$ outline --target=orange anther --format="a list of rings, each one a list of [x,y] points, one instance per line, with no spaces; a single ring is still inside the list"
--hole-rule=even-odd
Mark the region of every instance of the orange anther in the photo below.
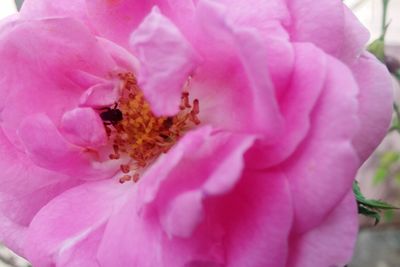
[[[123,173],[129,173],[130,171],[130,167],[131,166],[122,164],[121,163],[120,168]]]
[[[121,184],[126,182],[130,180],[131,180],[131,176],[129,175],[126,175],[122,176],[119,180],[119,181]]]

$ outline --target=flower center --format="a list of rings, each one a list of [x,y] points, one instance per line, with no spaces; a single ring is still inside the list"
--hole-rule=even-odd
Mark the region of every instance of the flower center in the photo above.
[[[166,153],[178,140],[190,126],[197,125],[201,122],[197,116],[200,112],[199,107],[199,100],[195,99],[191,106],[190,102],[188,89],[190,80],[186,83],[181,98],[180,112],[174,116],[164,116],[158,117],[153,114],[151,110],[150,105],[145,99],[137,83],[135,76],[131,73],[125,73],[119,75],[123,83],[122,95],[117,105],[118,109],[109,110],[109,113],[122,113],[120,120],[109,123],[105,122],[106,131],[113,145],[113,153],[108,156],[112,159],[118,159],[127,157],[127,163],[120,166],[122,171],[125,175],[120,178],[121,183],[132,180],[136,183],[139,179],[139,173],[142,168],[145,167],[155,160],[162,153]]]

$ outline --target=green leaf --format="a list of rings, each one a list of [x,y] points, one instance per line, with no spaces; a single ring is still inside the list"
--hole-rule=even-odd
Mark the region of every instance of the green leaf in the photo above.
[[[362,206],[358,206],[358,213],[364,215],[364,216],[369,217],[375,219],[375,224],[374,222],[375,227],[379,223],[381,219],[380,214],[376,211],[371,210]]]
[[[374,41],[368,46],[367,50],[373,54],[382,62],[384,62],[385,55],[384,46],[384,40],[380,38]]]
[[[380,218],[380,213],[383,211],[393,210],[398,208],[392,205],[387,203],[380,200],[376,200],[370,199],[365,198],[361,192],[359,185],[357,181],[356,180],[353,184],[353,191],[355,195],[357,201],[358,209],[359,214],[361,214],[365,216],[370,217],[375,219],[375,225],[376,225],[380,222],[381,216]]]
[[[365,199],[364,200],[360,200],[359,203],[369,208],[377,210],[389,210],[398,209],[398,208],[392,205],[385,202],[379,200]]]

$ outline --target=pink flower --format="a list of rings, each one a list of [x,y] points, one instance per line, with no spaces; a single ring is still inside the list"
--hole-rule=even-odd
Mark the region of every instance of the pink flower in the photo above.
[[[1,113],[0,152],[0,239],[38,267],[59,266],[216,267],[305,267],[342,266],[350,260],[357,231],[357,213],[351,187],[357,170],[384,136],[391,116],[390,78],[384,66],[364,50],[369,35],[340,0],[265,0],[173,0],[27,0],[20,14],[0,23],[0,107]]]

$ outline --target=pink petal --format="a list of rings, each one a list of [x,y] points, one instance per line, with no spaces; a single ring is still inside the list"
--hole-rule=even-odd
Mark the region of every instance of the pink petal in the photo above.
[[[365,47],[370,37],[369,31],[362,24],[351,10],[345,5],[343,5],[344,13],[344,37],[343,42],[339,56],[340,59],[348,64],[350,64],[357,60],[363,51],[365,51]]]
[[[139,63],[138,59],[133,56],[129,51],[113,42],[109,40],[104,38],[98,37],[97,39],[99,43],[110,55],[119,67],[123,68],[123,70],[135,73],[137,73],[137,72],[139,68]]]
[[[311,42],[328,53],[346,62],[352,62],[357,58],[368,39],[368,32],[340,0],[322,0],[318,1],[308,0],[292,0],[288,5],[292,18],[292,22],[288,29],[291,36],[291,40],[301,42]]]
[[[84,25],[72,19],[56,19],[34,20],[29,22],[21,20],[13,27],[0,36],[0,61],[9,67],[0,69],[0,87],[9,89],[6,98],[7,103],[2,112],[2,126],[7,136],[14,144],[19,144],[15,134],[20,123],[25,117],[35,113],[45,113],[56,122],[60,121],[65,110],[69,110],[77,106],[82,90],[72,78],[72,70],[85,72],[100,77],[108,77],[110,68],[114,68],[115,64],[112,60],[99,45],[93,35],[86,29]]]
[[[69,179],[65,175],[58,173],[49,171],[41,168],[32,163],[30,159],[23,153],[15,148],[7,139],[0,130],[0,153],[2,156],[0,163],[0,178],[1,182],[0,193],[0,207],[2,215],[18,226],[27,226],[39,209],[55,196],[68,189],[72,186],[78,185],[77,181]]]
[[[289,24],[291,15],[289,12],[285,1],[275,0],[264,1],[262,0],[223,0],[218,2],[224,5],[226,9],[226,17],[228,17],[230,21],[234,21],[236,25],[240,25],[243,27],[254,28],[260,31],[260,38],[267,38],[273,36],[273,38],[281,38],[286,40],[290,39],[283,25]],[[208,0],[202,0],[202,2],[211,2]]]
[[[229,130],[250,133],[261,133],[270,139],[276,138],[282,129],[283,123],[276,99],[275,90],[268,72],[268,48],[260,38],[258,32],[250,28],[242,27],[226,20],[224,14],[224,6],[207,1],[201,1],[197,10],[197,18],[203,29],[203,39],[199,46],[204,56],[204,61],[195,74],[189,90],[193,97],[199,99],[201,108],[200,119],[205,122],[224,129]],[[206,40],[217,40],[219,45],[211,45]]]
[[[191,73],[197,64],[198,57],[190,44],[171,21],[160,13],[159,9],[155,8],[152,11],[132,34],[130,40],[130,46],[135,56],[139,59],[140,65],[137,77],[142,90],[146,98],[150,102],[153,112],[157,115],[175,115],[179,110],[180,98],[185,83]]]
[[[312,114],[311,121],[311,128],[306,139],[294,154],[282,167],[288,178],[293,196],[295,209],[296,231],[301,232],[311,229],[320,223],[350,189],[360,162],[358,157],[350,141],[357,132],[358,128],[357,107],[357,86],[348,68],[328,55],[326,68],[327,72],[324,89]]]
[[[198,227],[203,227],[203,223],[204,202],[213,196],[229,194],[239,181],[244,165],[243,154],[252,144],[254,137],[227,133],[212,133],[207,126],[186,134],[174,148],[161,158],[142,176],[138,186],[138,194],[128,201],[122,212],[112,218],[106,230],[104,241],[99,252],[100,259],[104,266],[135,264],[139,266],[181,266],[193,260],[218,260],[211,254],[214,246],[211,242],[219,233],[198,234]],[[115,245],[116,239],[123,244],[118,250],[108,250]],[[132,247],[139,247],[129,253],[125,250]],[[126,233],[136,233],[134,237]],[[179,256],[170,254],[179,252]],[[146,239],[146,244],[139,246]]]
[[[292,23],[289,29],[290,34],[294,41],[311,42],[328,53],[335,55],[343,40],[344,22],[344,18],[343,5],[340,0],[322,0],[318,1],[308,0],[292,0],[288,5],[292,19]]]
[[[391,121],[393,94],[392,90],[393,88],[392,80],[388,72],[386,67],[370,54],[364,53],[355,63],[352,67],[352,69],[360,89],[360,93],[358,97],[360,105],[358,115],[361,122],[361,126],[353,141],[353,143],[362,162],[366,160],[386,134]]]
[[[175,236],[187,238],[190,237],[198,225],[203,221],[204,217],[204,213],[202,201],[203,201],[203,195],[201,191],[197,190],[193,191],[189,191],[181,194],[171,200],[167,214],[162,215],[161,219],[161,223],[163,226],[163,228],[169,237]]]
[[[223,133],[213,134],[208,126],[186,134],[179,142],[167,155],[160,157],[154,165],[144,174],[142,183],[139,189],[139,194],[144,204],[157,203],[165,205],[178,194],[183,191],[198,187],[203,183],[203,193],[209,195],[218,195],[231,190],[239,178],[244,166],[243,155],[252,144],[254,140],[254,136],[250,136],[228,133]],[[180,185],[179,187],[169,182],[171,179]],[[187,179],[187,177],[192,177],[192,179]]]
[[[105,227],[105,225],[101,225],[96,229],[91,229],[90,233],[86,233],[82,236],[79,237],[79,240],[72,240],[74,241],[67,244],[62,248],[56,258],[56,267],[99,267],[98,261],[96,257],[97,251],[103,235]]]
[[[86,0],[87,12],[91,22],[102,36],[126,48],[128,47],[129,36],[146,15],[149,13],[153,4],[152,1],[132,0],[134,1],[122,0],[116,1],[94,0]]]
[[[220,208],[215,211],[226,231],[226,245],[227,259],[226,266],[235,267],[249,266],[258,267],[269,267],[284,266],[288,255],[288,238],[292,224],[293,213],[289,187],[286,180],[282,174],[274,172],[269,173],[261,172],[247,172],[241,179],[232,193],[223,198],[219,204],[217,198],[209,205],[216,205]]]
[[[177,25],[185,34],[192,35],[193,33],[193,15],[195,6],[192,0],[149,0],[145,1],[137,0],[123,0],[115,1],[93,0],[86,0],[87,9],[87,13],[90,18],[90,23],[93,24],[97,32],[103,37],[117,43],[123,47],[128,48],[129,46],[129,39],[131,34],[151,11],[152,7],[157,6],[162,12],[164,14],[177,24]]]
[[[73,177],[79,179],[101,179],[111,177],[117,170],[116,166],[110,166],[107,164],[96,164],[95,159],[97,156],[95,151],[90,151],[85,148],[79,147],[70,143],[63,137],[55,126],[48,117],[43,114],[37,114],[26,118],[21,124],[18,133],[22,144],[29,158],[39,166],[47,169],[56,171]]]
[[[62,119],[61,124],[61,130],[65,138],[70,142],[76,145],[89,148],[94,148],[104,146],[108,140],[104,126],[99,114],[90,108],[76,108],[65,113]]]
[[[112,81],[105,81],[107,82],[97,84],[87,89],[81,96],[79,102],[80,106],[85,107],[92,107],[96,108],[107,107],[111,106],[119,100],[120,94],[120,82],[116,80]]]
[[[356,203],[352,190],[350,190],[341,203],[337,205],[333,211],[329,213],[324,221],[318,226],[308,232],[301,235],[292,237],[291,242],[289,261],[287,267],[322,266],[344,266],[350,262],[353,253],[358,230],[358,219]]]
[[[72,258],[71,253],[79,253],[78,249],[85,245],[90,250],[89,244],[81,244],[88,241],[92,238],[97,238],[92,233],[102,234],[99,230],[107,221],[111,215],[114,209],[118,210],[127,192],[131,190],[130,186],[120,184],[114,180],[107,180],[107,181],[88,183],[74,188],[60,195],[43,208],[40,211],[35,217],[29,227],[25,247],[25,252],[31,262],[36,266],[54,266],[54,261],[58,260],[62,262]],[[95,241],[91,246],[97,246]]]
[[[23,254],[23,247],[25,243],[25,240],[26,228],[19,225],[13,222],[8,218],[0,214],[0,239],[2,243],[7,244],[7,247],[16,253],[17,253],[22,256]]]
[[[295,62],[291,76],[291,84],[282,91],[279,103],[281,112],[285,122],[285,129],[276,141],[272,142],[268,138],[264,140],[260,140],[257,145],[252,148],[252,153],[248,153],[248,164],[258,168],[263,168],[277,164],[291,156],[307,135],[310,128],[310,117],[312,112],[323,89],[326,78],[326,56],[321,50],[310,44],[295,44],[294,47]],[[258,160],[260,158],[264,159],[262,161]]]
[[[0,191],[0,238],[7,246],[20,255],[24,255],[23,247],[25,244],[25,239],[26,229],[37,212],[53,198],[64,191],[77,184],[76,181],[67,180],[66,176],[40,168],[35,165],[22,153],[14,148],[0,130],[0,152],[1,156],[0,167],[1,170],[0,175],[1,184]]]
[[[19,13],[22,19],[32,19],[52,17],[73,17],[82,20],[88,25],[89,20],[88,20],[85,8],[85,0],[71,0],[65,1],[61,0],[57,1],[47,0],[25,0],[21,9],[20,13]]]

